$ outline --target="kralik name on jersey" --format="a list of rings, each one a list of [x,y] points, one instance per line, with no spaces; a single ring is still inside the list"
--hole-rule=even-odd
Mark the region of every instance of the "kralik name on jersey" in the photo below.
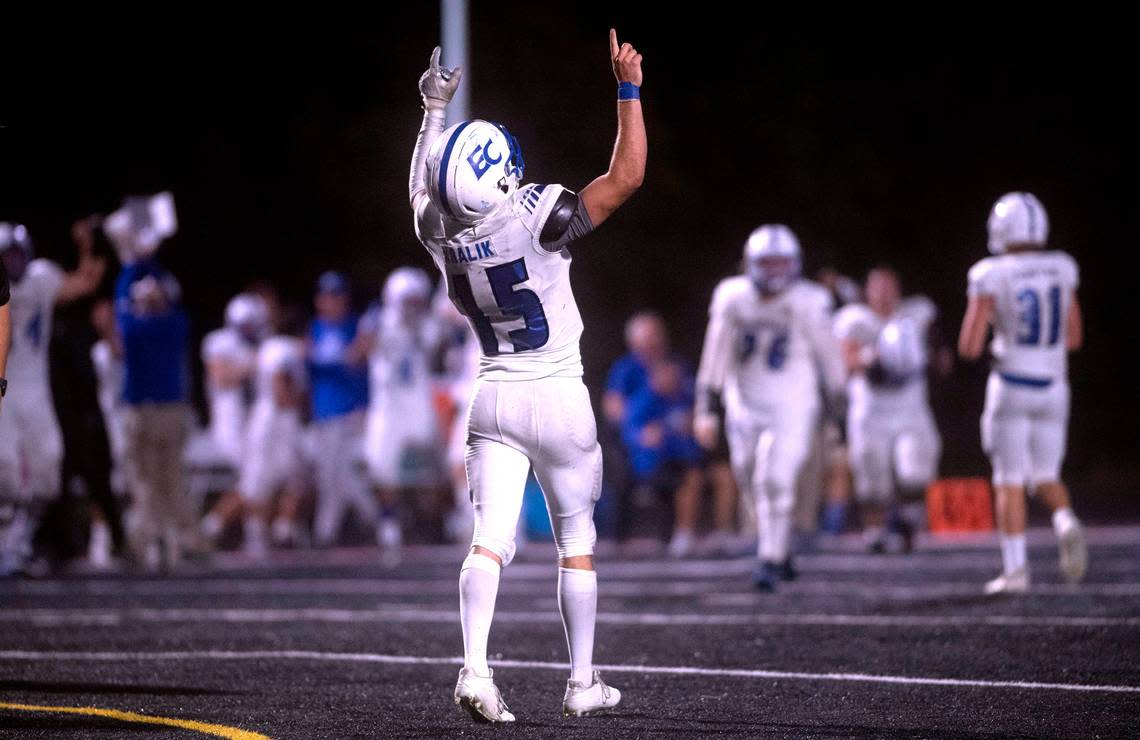
[[[487,240],[473,245],[454,247],[443,246],[442,250],[445,263],[450,264],[467,263],[496,256],[491,245],[491,241]]]

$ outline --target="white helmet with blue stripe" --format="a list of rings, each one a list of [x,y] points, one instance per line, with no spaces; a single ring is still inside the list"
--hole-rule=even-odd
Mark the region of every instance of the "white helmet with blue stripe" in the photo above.
[[[763,293],[777,293],[785,289],[799,277],[801,268],[801,252],[798,240],[792,231],[784,224],[765,224],[754,230],[746,243],[744,253],[747,273]]]
[[[1042,204],[1033,194],[1026,192],[1012,192],[1004,195],[993,205],[988,221],[988,248],[992,254],[1004,254],[1009,246],[1014,244],[1044,246],[1048,240],[1049,228],[1048,216]]]
[[[509,200],[522,181],[524,165],[522,154],[516,140],[502,125],[476,119],[459,123],[448,128],[433,144],[427,156],[427,186],[430,199],[444,215],[465,224],[474,224]]]

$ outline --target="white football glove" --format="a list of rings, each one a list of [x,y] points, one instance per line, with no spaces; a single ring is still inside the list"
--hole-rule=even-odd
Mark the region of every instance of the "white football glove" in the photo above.
[[[440,66],[440,56],[441,50],[438,46],[433,49],[428,69],[424,72],[419,81],[419,90],[422,96],[425,109],[432,110],[443,110],[453,97],[458,87],[462,71],[460,67],[450,68]]]

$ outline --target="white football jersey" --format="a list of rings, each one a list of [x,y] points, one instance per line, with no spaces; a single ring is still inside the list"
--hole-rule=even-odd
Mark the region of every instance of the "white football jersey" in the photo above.
[[[299,387],[304,387],[306,383],[305,349],[302,340],[292,337],[279,335],[271,337],[262,342],[258,350],[256,362],[255,394],[258,400],[274,399],[273,381],[276,374],[283,371],[288,373],[294,384]]]
[[[54,263],[45,259],[34,259],[28,264],[25,274],[18,283],[11,284],[10,312],[11,328],[11,344],[7,365],[7,376],[15,389],[26,383],[48,383],[48,348],[50,341],[55,301],[64,279],[64,272]]]
[[[1020,252],[988,257],[975,264],[969,272],[969,295],[986,295],[994,298],[993,337],[991,348],[997,371],[1027,379],[1045,381],[1062,380],[1067,377],[1066,331],[1072,296],[1079,284],[1078,267],[1072,257],[1063,251]]]
[[[710,320],[698,375],[698,385],[703,388],[724,389],[725,403],[731,413],[770,409],[792,405],[811,412],[818,408],[821,379],[829,390],[836,391],[843,385],[843,370],[838,346],[830,330],[831,296],[824,288],[810,281],[800,279],[771,299],[765,301],[751,279],[746,276],[734,276],[724,280],[716,287],[710,307]]]
[[[876,313],[866,304],[858,303],[845,305],[835,316],[834,329],[836,337],[841,340],[849,340],[873,350],[881,344],[884,329],[891,325],[903,328],[901,341],[912,346],[904,350],[915,358],[910,364],[914,371],[890,384],[872,384],[864,373],[854,374],[848,381],[848,399],[853,409],[864,409],[874,405],[888,405],[925,404],[927,397],[927,385],[925,369],[927,362],[926,351],[929,329],[937,314],[934,304],[926,296],[913,296],[903,300],[892,316],[885,318]]]
[[[480,377],[490,380],[529,380],[552,376],[579,377],[583,374],[579,345],[583,325],[569,282],[571,255],[567,248],[551,253],[540,244],[540,233],[563,188],[558,185],[531,185],[520,188],[509,203],[471,227],[442,216],[426,197],[421,200],[416,215],[416,233],[447,280],[449,298],[466,317],[481,345]]]
[[[399,402],[400,398],[415,397],[426,398],[430,408],[431,396],[431,359],[441,340],[441,325],[431,315],[424,315],[412,326],[402,320],[398,308],[386,306],[369,311],[362,322],[362,331],[374,332],[375,342],[369,359],[370,369],[370,398],[372,407]]]

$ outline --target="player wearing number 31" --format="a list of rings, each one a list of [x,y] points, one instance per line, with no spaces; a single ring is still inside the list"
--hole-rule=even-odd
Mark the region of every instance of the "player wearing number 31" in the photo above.
[[[601,483],[601,457],[589,396],[583,383],[579,341],[583,326],[569,282],[570,254],[567,245],[598,227],[640,186],[645,172],[646,138],[639,95],[642,56],[610,30],[610,57],[617,80],[617,138],[609,169],[577,193],[558,185],[522,184],[523,156],[517,142],[502,125],[480,120],[464,121],[444,130],[444,110],[459,84],[461,70],[440,67],[438,47],[419,83],[425,113],[412,159],[409,190],[417,234],[446,279],[450,299],[467,319],[481,346],[479,373],[469,411],[465,462],[475,518],[473,544],[460,573],[460,609],[466,658],[453,697],[477,719],[514,721],[492,679],[485,655],[501,570],[515,553],[514,537],[528,471],[532,466],[546,498],[560,560],[558,579],[559,600],[570,654],[571,672],[563,702],[564,714],[581,714],[617,705],[621,695],[598,678],[592,659],[597,593],[593,554],[596,536],[592,516]]]
[[[993,370],[988,378],[981,428],[983,448],[990,455],[1004,573],[986,585],[986,593],[1023,592],[1030,586],[1026,558],[1026,487],[1038,494],[1053,513],[1053,524],[1059,540],[1061,571],[1071,583],[1082,579],[1088,562],[1083,533],[1069,502],[1068,492],[1059,476],[1065,449],[1070,396],[1067,374],[1067,353],[1080,348],[1083,330],[1077,297],[1078,269],[1072,257],[1062,251],[1046,250],[1049,227],[1047,215],[1039,200],[1030,193],[1016,192],[1003,195],[992,208],[988,223],[990,256],[973,265],[968,276],[969,300],[959,339],[959,353],[970,360],[981,356],[988,328],[993,325]]]

